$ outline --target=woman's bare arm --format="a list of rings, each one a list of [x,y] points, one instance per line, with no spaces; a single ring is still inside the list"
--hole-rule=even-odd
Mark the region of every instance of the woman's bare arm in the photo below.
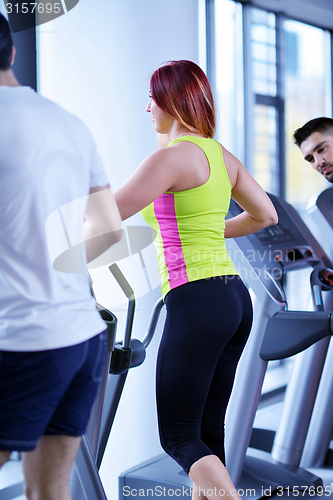
[[[83,225],[87,256],[87,261],[89,262],[99,256],[111,246],[116,243],[121,239],[122,228],[120,215],[113,195],[109,185],[102,186],[90,189],[85,215],[84,225]]]
[[[122,220],[127,219],[147,206],[158,198],[162,194],[166,191],[170,190],[181,174],[181,168],[179,168],[179,158],[174,148],[165,148],[156,151],[147,157],[138,167],[126,183],[115,192],[115,197]]]
[[[264,228],[278,223],[278,217],[275,208],[270,199],[265,192],[245,168],[240,161],[235,158],[232,154],[223,148],[223,154],[225,163],[232,186],[232,198],[243,208],[244,212],[233,218],[226,220],[225,227],[225,238],[234,238],[247,235],[258,231]]]

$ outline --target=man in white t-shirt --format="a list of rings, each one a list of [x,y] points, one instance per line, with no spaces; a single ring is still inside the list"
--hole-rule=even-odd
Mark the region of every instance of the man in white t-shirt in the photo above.
[[[0,13],[0,409],[0,468],[14,449],[22,452],[27,499],[67,500],[71,498],[68,485],[72,466],[88,421],[105,360],[105,324],[98,313],[91,295],[85,267],[86,262],[92,260],[121,238],[121,219],[103,167],[90,132],[80,120],[27,87],[20,86],[11,69],[15,55],[10,28],[5,18]]]

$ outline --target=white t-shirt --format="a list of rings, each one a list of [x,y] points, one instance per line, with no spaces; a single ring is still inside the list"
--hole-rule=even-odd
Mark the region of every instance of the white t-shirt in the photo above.
[[[83,266],[80,272],[58,272],[53,267],[52,246],[58,243],[56,232],[52,239],[52,228],[58,224],[50,224],[50,220],[64,222],[67,207],[74,206],[75,220],[71,219],[72,226],[82,229],[87,198],[90,188],[108,184],[108,180],[90,132],[80,120],[49,100],[42,97],[30,88],[0,86],[0,336],[0,350],[21,351],[35,351],[64,347],[80,343],[94,336],[105,329],[105,324],[96,309],[94,300],[91,295],[87,275],[84,268],[85,251],[82,256]],[[60,213],[65,213],[64,219],[59,218]]]

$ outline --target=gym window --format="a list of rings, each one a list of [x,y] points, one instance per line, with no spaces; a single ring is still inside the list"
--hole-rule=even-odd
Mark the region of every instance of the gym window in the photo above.
[[[328,187],[328,183],[307,165],[292,138],[293,132],[307,121],[318,116],[332,116],[332,49],[332,31],[301,22],[278,13],[251,5],[246,2],[237,2],[233,0],[206,0],[207,72],[213,84],[217,103],[218,115],[217,137],[231,152],[237,156],[265,190],[284,198],[299,210],[303,211],[312,195]]]

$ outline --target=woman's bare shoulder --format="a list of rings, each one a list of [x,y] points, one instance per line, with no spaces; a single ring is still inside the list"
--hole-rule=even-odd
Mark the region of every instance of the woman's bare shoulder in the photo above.
[[[238,174],[240,170],[243,166],[241,162],[229,151],[221,144],[222,152],[225,166],[231,183],[232,187],[234,187],[237,181]]]

